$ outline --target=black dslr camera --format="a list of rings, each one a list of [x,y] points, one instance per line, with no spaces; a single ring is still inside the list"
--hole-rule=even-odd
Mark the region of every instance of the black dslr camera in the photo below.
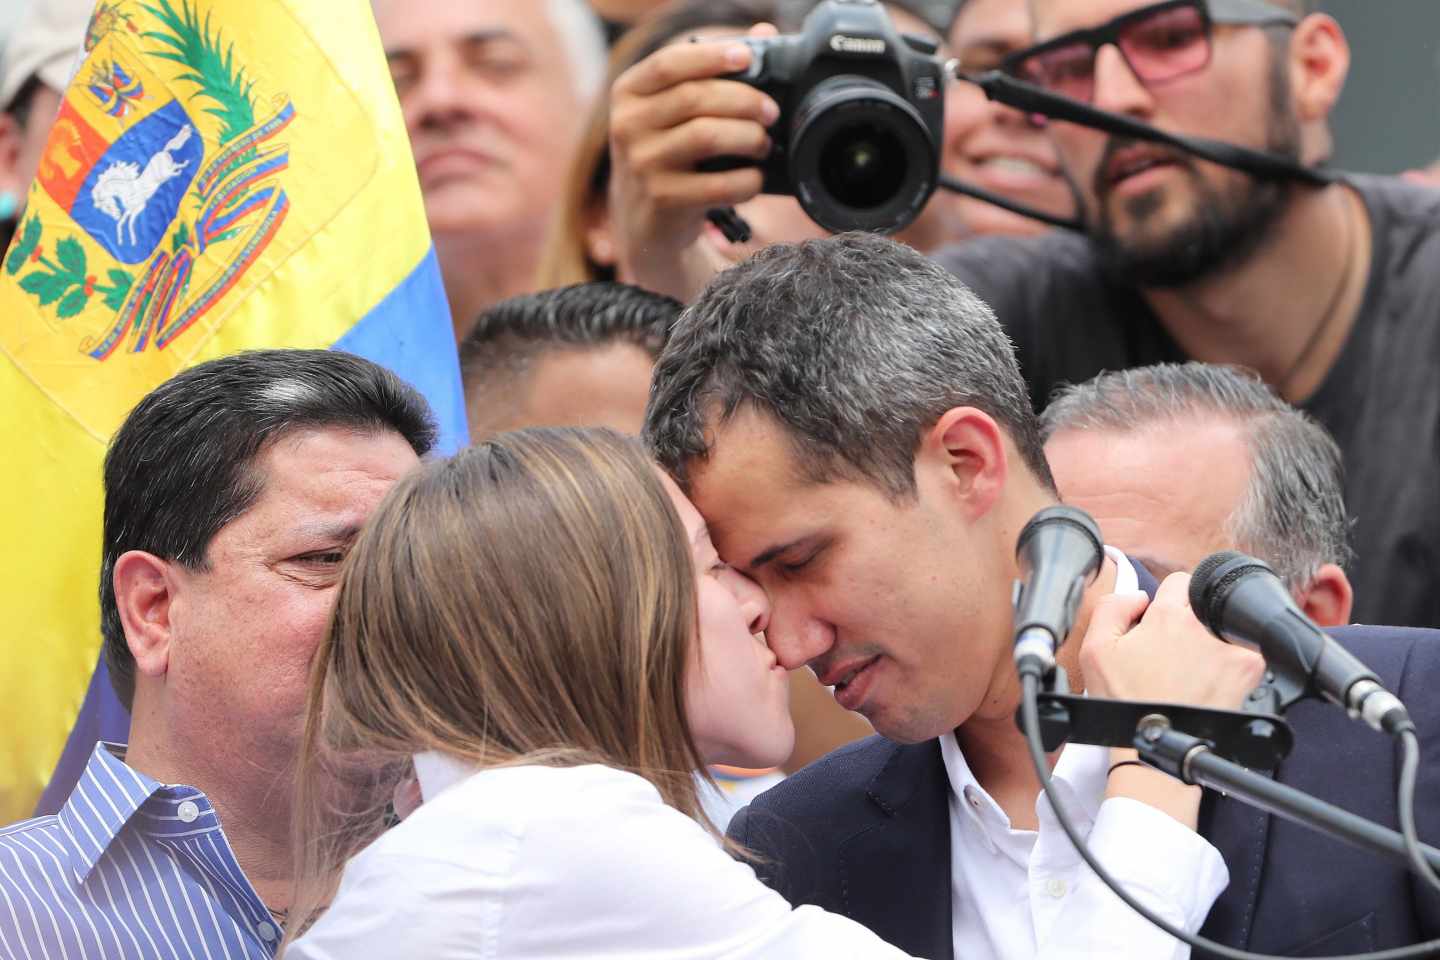
[[[730,76],[763,90],[781,106],[781,116],[769,131],[774,147],[762,164],[764,193],[794,195],[814,222],[830,230],[897,231],[916,219],[937,185],[943,122],[944,67],[931,40],[898,33],[877,0],[824,0],[807,16],[799,33],[771,38],[746,38],[753,52],[750,69]],[[749,162],[727,157],[704,165],[708,169],[732,168]]]

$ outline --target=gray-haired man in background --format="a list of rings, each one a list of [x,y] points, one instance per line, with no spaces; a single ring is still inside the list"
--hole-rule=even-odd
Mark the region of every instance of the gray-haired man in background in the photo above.
[[[374,11],[413,148],[430,227],[451,307],[457,342],[462,340],[484,308],[506,297],[531,292],[549,222],[594,97],[603,91],[606,44],[599,20],[584,0],[487,0],[483,3],[460,3],[449,0],[373,0]]]
[[[1348,623],[1354,594],[1343,568],[1350,556],[1341,453],[1332,436],[1313,418],[1283,401],[1253,373],[1236,367],[1193,363],[1156,365],[1102,374],[1082,384],[1060,388],[1040,418],[1046,456],[1063,500],[1089,512],[1100,525],[1106,541],[1141,561],[1156,577],[1191,568],[1213,551],[1236,548],[1268,562],[1288,585],[1307,614],[1324,627]]]

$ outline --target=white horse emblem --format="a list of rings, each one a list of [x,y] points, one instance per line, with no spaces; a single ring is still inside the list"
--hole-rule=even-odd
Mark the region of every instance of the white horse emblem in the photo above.
[[[122,232],[128,227],[130,243],[136,244],[135,222],[159,187],[181,173],[188,165],[189,161],[177,163],[171,155],[188,141],[194,129],[186,123],[166,145],[164,149],[151,156],[142,172],[136,163],[116,161],[111,163],[100,175],[91,193],[91,200],[97,209],[116,220],[116,244],[122,243]]]

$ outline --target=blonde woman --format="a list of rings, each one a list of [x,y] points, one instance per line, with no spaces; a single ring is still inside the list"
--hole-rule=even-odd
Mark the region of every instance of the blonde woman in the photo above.
[[[378,507],[345,564],[332,626],[314,662],[303,747],[298,836],[303,858],[291,929],[308,930],[284,954],[291,960],[338,958],[726,957],[903,957],[861,925],[811,906],[793,908],[729,853],[701,814],[693,772],[713,762],[771,765],[791,749],[785,677],[763,639],[769,605],[757,586],[720,562],[697,511],[630,440],[608,431],[533,430],[509,434],[412,473]],[[413,757],[424,802],[402,823],[384,832],[383,801]],[[1045,956],[1084,956],[1091,903],[1078,894],[1055,925],[1068,941]],[[303,771],[321,765],[347,775],[354,792],[342,797],[316,795]]]

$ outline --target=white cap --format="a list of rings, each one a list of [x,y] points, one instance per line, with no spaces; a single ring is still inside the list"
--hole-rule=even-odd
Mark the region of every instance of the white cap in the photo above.
[[[93,0],[30,0],[25,12],[9,32],[3,59],[3,72],[0,76],[0,109],[7,109],[30,77],[37,77],[47,86],[60,93],[65,91],[79,57],[94,4]]]

